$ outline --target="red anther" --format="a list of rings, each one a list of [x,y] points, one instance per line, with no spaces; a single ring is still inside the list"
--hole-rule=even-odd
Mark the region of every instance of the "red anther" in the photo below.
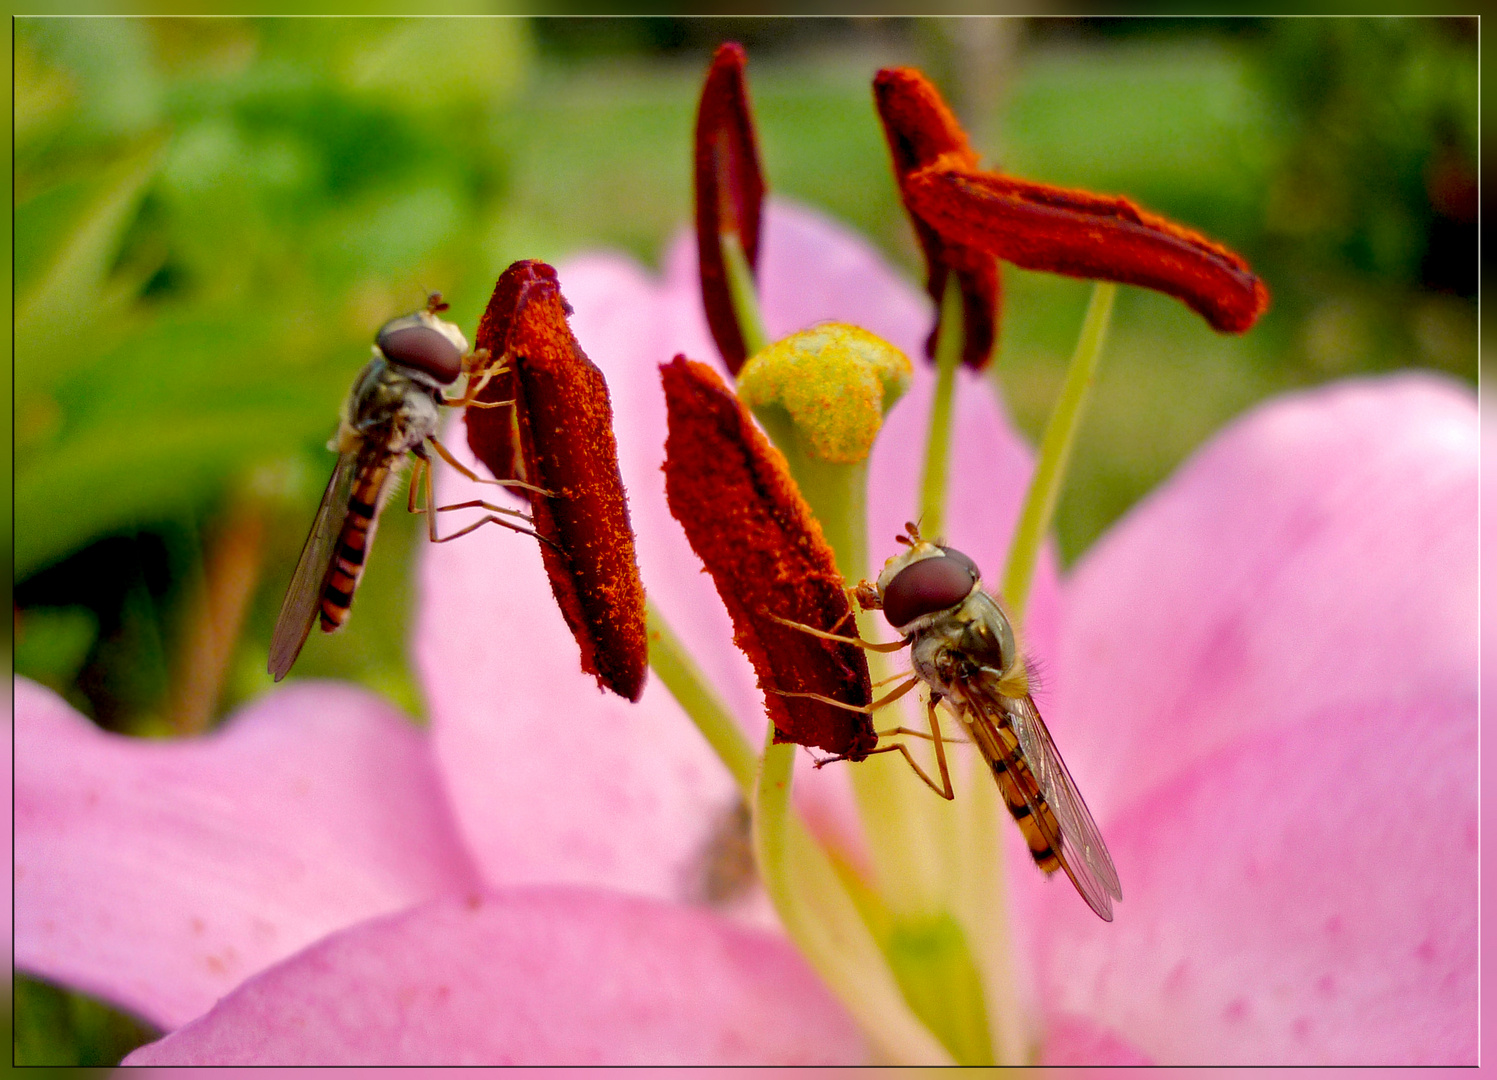
[[[937,321],[926,343],[927,356],[933,356],[939,332],[940,312],[948,275],[955,272],[963,303],[963,363],[978,370],[990,363],[996,341],[1001,297],[1001,282],[996,259],[991,254],[944,237],[917,215],[906,192],[907,177],[948,153],[975,169],[979,162],[956,118],[932,84],[916,68],[881,69],[874,81],[875,103],[884,128],[902,198],[909,213],[927,263],[927,291],[937,306]]]
[[[1269,292],[1239,255],[1195,232],[1139,208],[1127,199],[1050,186],[971,168],[961,156],[952,153],[906,179],[907,200],[921,218],[946,238],[960,237],[965,243],[1025,268],[1142,286],[1174,296],[1202,315],[1217,331],[1239,333],[1248,330],[1268,306]]]
[[[711,367],[679,356],[661,368],[668,410],[665,474],[668,505],[712,578],[733,621],[736,642],[754,666],[777,741],[813,746],[858,761],[878,744],[870,716],[804,698],[788,697],[774,691],[818,694],[855,706],[866,706],[873,700],[866,658],[858,646],[824,640],[775,620],[775,616],[846,636],[857,632],[831,547],[789,473],[782,455],[762,435],[746,410]]]
[[[735,375],[748,356],[728,286],[721,243],[725,234],[736,235],[750,269],[756,269],[764,186],[743,72],[745,57],[742,47],[728,42],[718,48],[702,89],[695,132],[695,185],[696,223],[702,296],[708,324],[726,365]]]
[[[540,547],[554,596],[581,650],[581,667],[603,686],[634,702],[643,690],[648,657],[643,593],[613,432],[610,400],[603,375],[580,348],[566,321],[572,310],[561,295],[555,269],[539,261],[516,262],[501,275],[476,333],[476,347],[507,358],[511,371],[490,381],[478,395],[478,401],[515,400],[513,408],[466,409],[469,446],[498,479],[521,479],[551,494],[528,493],[537,534],[549,540]]]

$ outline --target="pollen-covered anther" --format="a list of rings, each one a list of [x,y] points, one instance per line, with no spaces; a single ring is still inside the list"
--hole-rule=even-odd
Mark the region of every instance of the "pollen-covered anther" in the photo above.
[[[748,352],[732,299],[723,250],[724,237],[735,237],[751,272],[757,265],[764,185],[744,76],[745,55],[741,46],[730,42],[718,47],[701,93],[695,132],[694,169],[696,224],[702,297],[709,328],[727,367],[736,375]]]
[[[711,368],[680,356],[661,367],[668,413],[665,471],[668,505],[715,584],[734,624],[735,640],[754,666],[778,742],[793,742],[859,761],[878,744],[870,716],[782,692],[818,694],[854,706],[866,706],[873,699],[866,657],[856,645],[825,640],[784,624],[781,619],[847,634],[852,627],[851,610],[831,548],[788,471],[783,456],[764,438],[743,406]]]
[[[905,179],[906,200],[911,209],[944,237],[956,238],[1024,268],[1141,286],[1174,296],[1202,315],[1217,331],[1239,333],[1248,330],[1268,306],[1269,292],[1239,255],[1195,232],[1139,208],[1127,199],[1050,186],[973,168],[961,154],[947,154]]]
[[[752,357],[739,373],[738,396],[752,409],[775,407],[784,409],[810,455],[832,463],[849,463],[866,459],[889,407],[907,390],[912,376],[911,363],[902,351],[868,331],[845,323],[823,323],[778,341]]]
[[[619,470],[609,394],[601,372],[583,352],[566,321],[571,309],[561,294],[555,269],[537,260],[513,263],[500,277],[476,334],[476,348],[509,357],[509,369],[491,380],[478,395],[478,402],[514,400],[513,408],[469,408],[465,413],[470,448],[498,479],[520,479],[547,493],[520,490],[530,501],[544,564],[557,603],[580,648],[582,668],[607,688],[634,702],[642,693],[647,662],[644,600],[625,494]]]
[[[937,307],[937,322],[926,343],[927,356],[933,356],[940,329],[940,313],[948,276],[954,273],[962,297],[963,363],[979,370],[991,361],[996,343],[1001,302],[1001,282],[996,258],[988,252],[968,246],[958,238],[943,236],[918,216],[906,191],[907,178],[946,154],[976,170],[980,163],[957,119],[931,82],[917,69],[902,67],[880,70],[874,81],[875,102],[889,148],[900,191],[927,262],[927,291]]]

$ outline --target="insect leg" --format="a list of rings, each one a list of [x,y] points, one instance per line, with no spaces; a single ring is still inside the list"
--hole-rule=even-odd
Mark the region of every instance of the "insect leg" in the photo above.
[[[476,500],[438,507],[434,506],[434,499],[431,468],[420,453],[414,452],[419,462],[423,462],[426,467],[421,470],[426,505],[415,512],[427,513],[429,540],[434,543],[444,543],[468,534],[488,523],[496,523],[519,533],[529,535],[558,550],[554,542],[530,529],[516,524],[496,515],[511,515],[529,523],[533,520],[519,511]],[[489,511],[484,517],[445,537],[437,536],[436,514],[445,511],[479,508]]]
[[[883,653],[890,653],[900,650],[908,644],[907,639],[896,643],[878,643],[868,642],[860,638],[840,635],[821,630],[806,624],[783,618],[766,611],[767,616],[775,621],[823,639],[843,643],[852,644],[868,650]]]
[[[876,732],[880,738],[902,734],[927,740],[935,741],[935,737],[928,732],[902,727],[898,727]],[[970,744],[969,740],[947,738],[942,736],[941,742],[950,745],[957,744],[966,745]]]
[[[937,785],[913,757],[905,743],[901,742],[881,746],[869,752],[868,756],[879,753],[898,752],[903,755],[907,763],[922,781],[944,799],[954,800],[954,792],[944,751],[944,745],[933,703],[928,702],[927,707],[930,718],[931,730],[930,735],[910,729],[898,728],[893,731],[930,738],[934,744],[941,785]],[[820,759],[816,764],[818,768],[830,762],[841,758]]]
[[[909,680],[882,698],[878,699],[866,706],[852,705],[827,696],[814,693],[777,690],[770,691],[780,696],[811,699],[849,711],[863,713],[870,713],[899,699],[920,683],[919,677],[911,677]]]
[[[423,457],[416,454],[408,489],[408,502],[407,509],[409,513],[423,512],[417,508],[417,498],[418,486],[425,471],[428,467],[428,461]]]
[[[463,359],[463,372],[470,378],[462,396],[457,398],[443,398],[439,404],[449,407],[467,407],[490,408],[514,404],[514,400],[499,402],[477,402],[476,397],[491,379],[507,369],[506,355],[491,363],[491,353],[485,348],[473,352]]]
[[[531,529],[511,522],[494,515],[501,514],[510,514],[529,522],[531,518],[516,511],[501,507],[478,500],[472,500],[466,502],[435,507],[434,511],[438,513],[452,510],[480,508],[488,511],[486,516],[465,526],[454,533],[441,537],[437,537],[434,516],[429,529],[429,537],[433,543],[444,543],[473,532],[484,524],[493,523],[501,525],[516,532],[531,536],[560,551],[555,543]]]
[[[936,709],[936,702],[933,695],[926,700],[928,721],[938,767],[945,788],[940,794],[948,800],[953,800],[954,794],[951,784],[941,731]],[[907,751],[905,756],[913,767],[914,763]],[[929,780],[917,769],[923,779]]]
[[[505,487],[518,487],[543,496],[552,497],[555,493],[519,480],[503,480],[481,477],[468,468],[455,458],[435,436],[428,436],[428,440],[432,443],[441,458],[468,479],[475,482],[492,484]]]

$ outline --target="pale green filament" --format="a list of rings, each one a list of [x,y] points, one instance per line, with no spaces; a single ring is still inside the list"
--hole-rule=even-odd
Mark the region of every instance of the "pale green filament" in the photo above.
[[[825,851],[813,838],[789,806],[794,757],[799,748],[789,744],[773,745],[771,727],[761,765],[753,818],[753,837],[756,860],[766,888],[790,937],[852,1014],[884,1059],[898,1064],[953,1064],[951,1056],[911,1012],[881,949]]]
[[[1021,623],[1042,545],[1050,527],[1078,429],[1101,356],[1117,286],[1096,281],[1081,332],[1062,390],[1040,444],[1039,457],[1015,532],[1003,578],[1002,593],[1008,612],[1015,623]]]
[[[719,238],[729,293],[747,356],[751,356],[768,346],[770,342],[759,305],[755,280],[737,233],[722,233]]]
[[[745,799],[753,795],[758,764],[753,748],[735,721],[730,711],[717,695],[653,603],[647,601],[646,613],[649,664],[704,736],[716,754],[728,768]]]
[[[990,933],[973,931],[973,921],[954,913],[969,852],[956,849],[964,830],[957,827],[957,811],[924,787],[898,758],[881,755],[849,766],[875,866],[874,883],[848,882],[840,896],[859,903],[866,928],[882,951],[881,978],[896,985],[908,1024],[919,1022],[961,1064],[992,1064],[995,1026],[1002,1033],[1008,1020],[989,1017],[984,981],[1013,981],[1006,953],[985,967],[978,959],[991,960]],[[752,358],[740,374],[739,390],[786,458],[791,472],[821,526],[844,580],[856,582],[867,574],[866,455],[884,415],[880,396],[864,362],[850,363],[845,356],[827,357],[826,339],[833,336],[857,342],[872,336],[852,328],[825,326],[780,342]],[[755,821],[762,868],[787,846],[767,800],[782,797],[781,788],[767,786],[767,776],[788,790],[790,758],[779,765],[782,747],[766,752]],[[978,902],[962,905],[991,922],[1003,908]],[[858,613],[859,636],[876,634],[877,615]],[[847,430],[863,431],[855,454],[845,454]],[[835,977],[822,972],[835,987],[851,972],[844,963]],[[770,887],[783,920],[790,921],[776,886]],[[899,711],[883,714],[885,726],[900,726]],[[869,658],[876,677],[888,667],[875,656]],[[1010,995],[1000,985],[993,998],[1005,1003]],[[901,376],[903,367],[885,364],[884,371]],[[890,380],[895,390],[903,389],[903,379]],[[996,1042],[1007,1050],[1011,1039]]]
[[[952,1064],[951,1056],[911,1012],[884,953],[826,850],[817,843],[792,808],[790,796],[796,745],[774,745],[771,725],[763,758],[758,761],[729,713],[657,610],[651,605],[648,610],[650,663],[728,768],[753,807],[753,841],[760,877],[790,937],[864,1030],[878,1058],[900,1064]],[[826,461],[798,437],[788,409],[770,402],[760,412],[761,422],[784,450],[808,500],[821,515],[842,570],[856,578],[866,565],[866,457],[845,464]],[[768,347],[752,277],[735,236],[722,237],[729,287],[743,339],[751,354]],[[880,380],[878,393],[885,408],[895,395]]]
[[[727,710],[656,608],[647,607],[650,664],[729,769],[745,798],[754,806],[754,843],[760,875],[790,936],[863,1027],[881,1056],[894,1063],[950,1063],[941,1047],[909,1013],[878,946],[827,855],[805,827],[789,803],[790,775],[797,746],[769,744],[762,765]]]
[[[963,354],[965,335],[961,290],[956,273],[949,273],[943,295],[935,355],[937,379],[927,437],[924,471],[922,477],[919,527],[924,535],[934,538],[943,536],[955,378]]]

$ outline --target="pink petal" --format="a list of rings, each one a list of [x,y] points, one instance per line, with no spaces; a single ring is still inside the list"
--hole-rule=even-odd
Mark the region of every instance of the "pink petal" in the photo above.
[[[1481,402],[1482,475],[1488,479],[1481,509],[1482,622],[1481,681],[1481,722],[1483,733],[1480,768],[1484,779],[1481,826],[1488,840],[1484,850],[1481,884],[1481,922],[1488,930],[1497,925],[1497,860],[1492,859],[1490,838],[1497,835],[1497,799],[1490,796],[1491,778],[1497,775],[1497,741],[1492,735],[1497,703],[1497,571],[1497,498],[1493,498],[1491,478],[1497,477],[1497,403],[1492,396],[1492,379],[1484,377]],[[1492,987],[1497,987],[1497,950],[1488,945],[1482,951],[1481,972],[1482,984],[1490,995]],[[1493,1030],[1489,1008],[1484,1014],[1483,1029],[1486,1045],[1490,1047]]]
[[[580,889],[554,887],[513,890],[439,900],[338,933],[246,983],[198,1021],[130,1055],[124,1064],[640,1065],[857,1064],[867,1056],[862,1037],[793,950],[771,937],[738,928],[688,908]]]
[[[1430,375],[1350,381],[1275,401],[1235,423],[1143,502],[1085,556],[1067,586],[1054,727],[1085,732],[1084,746],[1066,756],[1085,771],[1087,798],[1098,817],[1137,798],[1205,754],[1252,733],[1292,722],[1341,703],[1462,690],[1474,686],[1476,667],[1476,413],[1470,392]]]
[[[295,683],[252,704],[210,737],[174,742],[130,739],[101,732],[47,689],[16,679],[16,959],[20,968],[102,996],[170,1029],[199,1014],[245,978],[336,929],[450,890],[473,887],[477,879],[453,829],[423,737],[378,698],[335,684]]]
[[[13,717],[11,712],[7,712],[4,753],[6,758],[5,765],[6,775],[12,777],[12,792],[14,796],[14,782],[12,744]],[[7,924],[14,926],[11,920],[13,914],[11,893],[7,893],[0,901],[0,912],[2,912]],[[14,837],[12,830],[13,819],[12,814],[13,798],[6,801],[2,812],[5,831]],[[12,958],[12,943],[8,938],[5,947],[5,959],[8,963]]]
[[[1077,903],[1054,908],[1040,978],[1046,1008],[1101,1024],[1160,1064],[1474,1064],[1476,1060],[1476,858],[1475,687],[1411,699],[1393,689],[1242,740],[1205,758],[1106,825],[1107,839],[1123,878],[1124,898],[1113,925],[1102,924]],[[1046,1060],[1076,1061],[1065,1028],[1050,1032]]]
[[[930,316],[930,304],[920,288],[893,270],[878,250],[858,233],[813,209],[783,200],[774,200],[770,219],[763,228],[760,276],[763,308],[770,335],[777,338],[828,320],[850,323],[875,333],[904,351],[913,361],[921,357]]]
[[[1051,1067],[1068,1066],[1153,1066],[1153,1061],[1125,1038],[1088,1018],[1058,1012],[1050,1017],[1046,1025],[1044,1051],[1040,1064]]]
[[[1072,902],[1042,908],[1041,983],[1055,1016],[1085,1017],[1160,1062],[1459,1062],[1474,1059],[1475,981],[1475,414],[1469,394],[1429,375],[1349,382],[1272,403],[1233,426],[1130,515],[1090,553],[1067,588],[1058,715],[1087,737],[1067,750],[1097,815],[1119,868],[1125,897],[1113,926],[1098,923]],[[1047,1059],[1066,1060],[1065,1046],[1051,1046]]]

